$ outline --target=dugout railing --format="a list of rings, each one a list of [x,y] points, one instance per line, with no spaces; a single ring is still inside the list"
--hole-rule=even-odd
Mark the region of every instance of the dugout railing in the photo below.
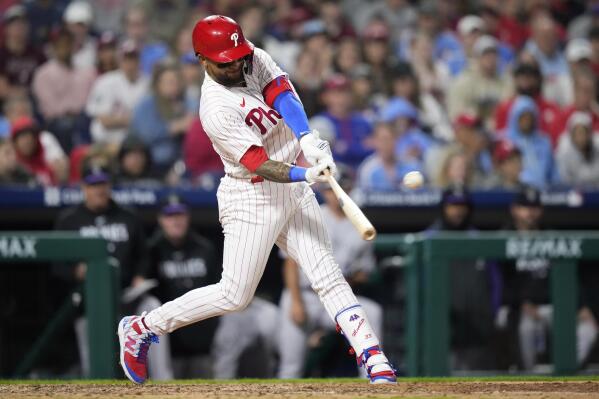
[[[395,235],[382,235],[377,238],[376,247],[379,252],[400,252],[404,254],[405,278],[407,297],[406,302],[407,322],[405,340],[407,374],[411,376],[447,376],[451,374],[449,361],[450,343],[450,266],[457,260],[474,260],[483,258],[500,261],[525,257],[550,259],[550,293],[554,311],[552,327],[552,344],[551,351],[554,375],[574,374],[577,370],[576,349],[576,326],[578,295],[577,262],[583,260],[599,260],[599,233],[583,231],[559,232],[555,231],[520,234],[512,232],[478,232]]]
[[[90,378],[116,378],[116,360],[117,346],[116,327],[118,311],[118,288],[119,270],[109,262],[106,240],[98,238],[84,238],[76,233],[60,232],[1,232],[0,237],[0,265],[8,263],[57,262],[86,262],[87,270],[83,293],[83,299],[85,306],[85,313],[88,320],[88,335],[90,362]],[[63,315],[68,314],[68,302],[60,308],[55,317],[39,335],[23,358],[17,370],[22,372],[34,366],[35,360],[46,345],[50,344],[52,333],[57,330],[57,325],[69,319]]]

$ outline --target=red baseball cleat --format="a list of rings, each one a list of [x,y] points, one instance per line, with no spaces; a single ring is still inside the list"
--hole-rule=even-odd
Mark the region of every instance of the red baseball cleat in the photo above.
[[[159,342],[158,336],[147,329],[144,325],[142,319],[143,316],[128,316],[123,318],[119,323],[118,330],[118,334],[120,345],[120,363],[127,378],[137,384],[143,384],[147,378],[147,353],[151,344]]]

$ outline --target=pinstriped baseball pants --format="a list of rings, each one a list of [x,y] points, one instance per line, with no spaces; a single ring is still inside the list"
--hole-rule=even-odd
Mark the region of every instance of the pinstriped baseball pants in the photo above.
[[[218,190],[219,216],[224,234],[223,270],[221,279],[218,283],[193,290],[180,297],[161,306],[146,315],[145,322],[152,331],[160,335],[208,318],[243,309],[249,305],[264,271],[270,252],[275,244],[289,254],[300,266],[332,319],[342,310],[358,303],[350,287],[344,278],[332,255],[330,240],[323,223],[319,205],[311,188],[305,182],[284,184],[265,181],[259,184],[253,184],[246,180],[223,177]]]

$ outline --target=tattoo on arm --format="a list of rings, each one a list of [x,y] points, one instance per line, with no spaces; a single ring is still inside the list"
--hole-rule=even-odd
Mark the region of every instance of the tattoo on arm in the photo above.
[[[287,183],[291,182],[289,175],[291,165],[282,162],[271,160],[267,160],[261,165],[257,168],[255,173],[260,176],[266,179],[274,182],[283,183]]]

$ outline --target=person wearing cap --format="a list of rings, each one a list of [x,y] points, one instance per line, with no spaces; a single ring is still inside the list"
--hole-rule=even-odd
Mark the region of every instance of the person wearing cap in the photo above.
[[[429,94],[441,100],[445,98],[449,82],[453,79],[446,62],[435,58],[433,51],[433,43],[432,38],[429,34],[423,33],[415,33],[411,39],[409,59],[415,73],[419,80],[421,92]]]
[[[428,153],[436,144],[434,140],[431,136],[421,130],[418,111],[412,104],[402,97],[397,97],[392,99],[382,108],[378,119],[382,122],[390,124],[396,137],[394,146],[397,159],[406,167],[422,172],[424,175],[424,163]]]
[[[74,42],[74,51],[72,60],[74,67],[85,68],[90,68],[95,66],[97,53],[97,41],[90,33],[91,27],[93,20],[92,7],[87,1],[79,0],[75,0],[68,5],[63,15],[63,19],[69,31],[73,34]]]
[[[489,33],[484,19],[477,15],[470,14],[462,17],[459,21],[456,30],[460,39],[463,49],[463,53],[460,57],[456,57],[448,63],[449,68],[453,76],[457,76],[476,58],[473,53],[474,43],[483,35]],[[515,56],[513,50],[507,45],[500,41],[497,46],[498,60],[498,67],[503,72],[512,62]]]
[[[115,184],[122,186],[130,186],[152,188],[159,188],[163,185],[161,180],[152,175],[152,162],[151,155],[146,145],[137,137],[133,135],[128,135],[123,141],[120,146],[117,157],[117,172],[115,175]]]
[[[547,99],[543,93],[543,77],[537,64],[534,58],[532,62],[519,61],[515,66],[513,70],[513,79],[515,87],[515,95],[503,100],[496,108],[494,117],[495,123],[495,131],[499,134],[503,133],[507,123],[509,113],[517,97],[521,95],[529,96],[534,100],[539,112],[539,127],[541,131],[548,133],[552,140],[554,146],[557,144],[554,138],[559,136],[561,132],[560,122],[562,119],[562,110],[558,104]]]
[[[504,285],[502,300],[503,305],[510,314],[506,319],[512,321],[513,339],[513,345],[519,348],[521,370],[532,371],[537,363],[537,354],[548,352],[547,333],[551,326],[553,310],[550,299],[549,286],[549,270],[552,263],[547,259],[538,257],[522,256],[510,262],[504,262],[502,269]],[[530,186],[523,186],[514,196],[510,210],[511,220],[507,226],[507,230],[528,234],[545,229],[542,222],[544,210],[541,192]],[[579,311],[577,329],[577,357],[579,364],[585,360],[592,348],[598,332],[597,325],[592,315],[585,306],[584,301]]]
[[[151,291],[162,304],[178,297],[195,288],[218,282],[220,264],[214,245],[191,229],[191,211],[185,202],[176,194],[169,194],[161,202],[157,217],[158,227],[153,235],[147,242],[146,249],[149,261],[145,264],[146,268],[140,272],[142,279],[155,279],[158,285]],[[218,324],[218,319],[211,319],[204,323],[193,325],[186,329],[182,329],[170,335],[170,341],[173,369],[175,378],[196,378],[201,375],[209,378],[210,374],[198,374],[201,370],[197,369],[198,357],[210,354],[214,334]]]
[[[284,252],[280,254],[284,257],[283,271],[284,287],[279,304],[280,318],[279,337],[278,341],[280,361],[278,373],[278,378],[304,378],[305,364],[309,343],[315,337],[321,337],[327,332],[335,331],[335,326],[328,317],[318,297],[312,290],[308,279],[294,260]],[[319,189],[324,201],[320,207],[325,225],[330,236],[333,253],[342,273],[356,294],[376,334],[382,337],[383,331],[383,307],[370,297],[376,297],[377,286],[369,278],[376,273],[377,266],[372,242],[363,240],[355,229],[351,229],[351,223],[341,208],[339,201],[328,184],[321,184]],[[351,169],[345,165],[339,164],[338,184],[349,194],[354,186],[354,175]],[[365,374],[360,367],[360,374],[364,378]]]
[[[64,150],[68,153],[75,146],[89,141],[89,122],[84,113],[85,104],[96,76],[95,68],[80,68],[73,65],[72,60],[74,49],[74,37],[70,31],[61,28],[53,33],[51,52],[52,57],[38,68],[35,73],[32,84],[32,91],[44,121],[49,130],[56,136]]]
[[[98,143],[107,143],[113,145],[116,151],[127,134],[133,110],[138,105],[142,98],[148,94],[150,85],[149,79],[142,74],[140,68],[140,53],[136,44],[129,39],[121,44],[119,50],[119,69],[101,75],[94,83],[86,105],[86,112],[92,118],[90,130],[93,142]]]
[[[451,295],[450,304],[450,315],[452,328],[451,341],[451,348],[455,363],[461,369],[471,370],[494,369],[495,365],[489,355],[489,342],[493,342],[493,306],[491,294],[496,286],[494,281],[490,278],[496,270],[494,263],[480,259],[451,261],[451,269],[449,282]],[[439,233],[450,232],[464,232],[476,237],[477,231],[472,222],[474,207],[472,195],[468,189],[460,184],[453,184],[442,189],[439,204],[439,216],[424,232],[425,237],[433,237]]]
[[[365,191],[388,192],[396,191],[401,189],[404,175],[413,170],[412,166],[407,165],[401,162],[396,153],[395,147],[396,143],[396,135],[392,126],[388,123],[380,122],[375,125],[372,139],[375,152],[366,158],[360,165],[357,171],[357,176],[356,187],[361,190]]]
[[[29,116],[21,116],[11,121],[11,138],[17,157],[18,162],[37,178],[39,183],[44,186],[53,186],[65,181],[68,173],[68,162],[64,153],[51,133],[42,130],[38,124]]]
[[[33,78],[35,69],[46,61],[45,57],[41,48],[36,47],[30,39],[30,27],[25,7],[19,4],[15,4],[6,10],[2,18],[3,26],[2,42],[0,45],[0,75],[4,76],[8,81],[8,85],[12,87],[21,87],[28,88]]]
[[[140,281],[140,275],[147,269],[149,260],[146,248],[146,239],[142,222],[136,213],[116,203],[112,198],[111,188],[112,176],[109,169],[100,163],[88,163],[83,167],[82,180],[83,203],[64,210],[57,217],[54,230],[63,231],[75,231],[85,237],[100,237],[106,239],[108,252],[114,265],[119,268],[121,289]],[[87,266],[83,261],[76,264],[58,265],[55,271],[59,277],[63,279],[69,287],[76,288],[85,280]],[[85,318],[79,317],[75,323],[81,360],[82,374],[88,377],[89,369],[89,356],[86,332],[87,328]],[[150,372],[155,374],[158,379],[172,379],[172,372],[165,368],[169,360],[159,351],[164,351],[164,347],[157,350],[155,356],[150,350],[150,362],[155,365],[150,367]],[[149,297],[139,304],[140,309],[149,310],[160,305],[155,298]]]
[[[30,187],[34,187],[38,184],[34,176],[26,169],[18,163],[15,149],[11,140],[0,136],[0,185],[4,186],[17,185],[21,185]]]
[[[563,183],[576,187],[583,188],[595,188],[599,187],[599,135],[593,130],[592,119],[588,113],[577,111],[572,114],[568,121],[566,130],[560,138],[556,153],[556,161],[560,176]]]
[[[559,129],[552,138],[555,144],[557,144],[561,135],[567,128],[567,123],[571,116],[576,112],[583,112],[589,114],[592,120],[593,131],[599,131],[599,103],[597,100],[597,78],[591,70],[586,69],[578,72],[573,78],[574,97],[573,101],[564,108],[561,115],[561,119],[557,124]]]
[[[116,70],[118,67],[117,37],[112,31],[103,31],[97,41],[97,52],[96,69],[99,76],[103,75],[104,73]]]
[[[475,58],[475,62],[452,82],[448,90],[447,103],[449,117],[453,120],[462,113],[472,113],[479,117],[484,127],[493,128],[493,112],[499,101],[508,96],[511,85],[510,79],[504,74],[498,71],[498,61],[497,50],[498,42],[493,36],[485,35],[477,39],[473,48],[473,54]]]
[[[522,184],[521,177],[523,167],[521,151],[508,140],[500,140],[494,144],[493,153],[494,171],[485,182],[484,188],[491,189],[515,190],[520,188]]]
[[[334,158],[340,162],[347,164],[355,169],[372,151],[367,144],[367,140],[372,130],[371,125],[365,117],[354,110],[353,98],[351,90],[351,84],[349,80],[346,76],[339,74],[334,74],[329,77],[324,85],[324,91],[322,94],[322,101],[325,105],[326,109],[323,113],[317,115],[310,121],[321,118],[330,121],[334,127],[334,136],[331,145]]]

